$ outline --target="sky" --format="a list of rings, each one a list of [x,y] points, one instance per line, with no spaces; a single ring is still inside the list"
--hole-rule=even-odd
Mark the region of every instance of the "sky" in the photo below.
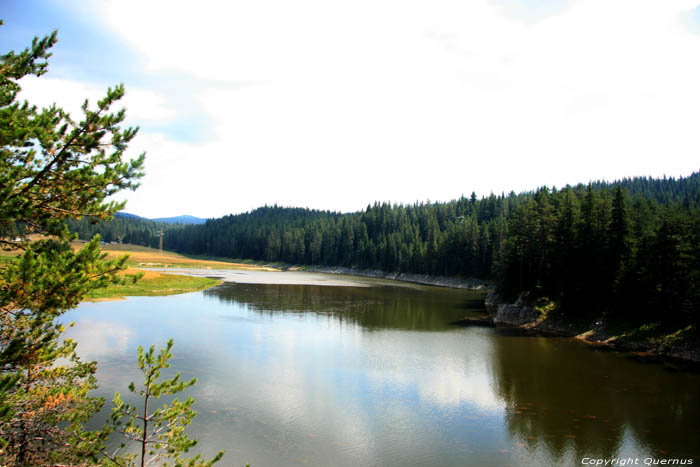
[[[126,211],[148,218],[188,214],[208,218],[248,211],[267,203],[352,213],[376,202],[448,201],[473,192],[480,196],[633,176],[686,176],[700,169],[697,132],[700,127],[700,0],[274,0],[189,1],[167,0],[0,0],[0,52],[23,49],[34,38],[58,29],[59,38],[46,76],[22,79],[22,98],[43,106],[56,103],[76,116],[85,97],[95,103],[109,86],[124,82],[128,125],[141,127],[129,148],[128,158],[146,152],[146,173],[138,190],[116,195],[127,202]]]

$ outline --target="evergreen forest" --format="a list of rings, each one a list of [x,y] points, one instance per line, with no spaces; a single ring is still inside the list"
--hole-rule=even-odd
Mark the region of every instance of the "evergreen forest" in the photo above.
[[[576,318],[603,313],[629,321],[656,322],[675,327],[697,323],[700,319],[700,172],[687,177],[659,179],[640,177],[611,182],[600,181],[557,189],[544,187],[526,193],[462,197],[454,201],[405,205],[376,203],[359,212],[345,213],[267,206],[249,212],[209,220],[203,225],[170,225],[123,215],[109,222],[93,223],[86,219],[68,223],[84,240],[99,232],[106,241],[125,242],[156,247],[160,228],[165,232],[164,247],[178,253],[317,266],[342,266],[383,271],[477,278],[493,282],[501,294],[512,301],[521,295],[531,303],[552,302],[560,312]]]

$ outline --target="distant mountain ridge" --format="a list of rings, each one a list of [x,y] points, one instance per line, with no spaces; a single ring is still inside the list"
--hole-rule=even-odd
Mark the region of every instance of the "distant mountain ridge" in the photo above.
[[[150,219],[156,222],[162,222],[172,224],[186,224],[190,225],[193,224],[197,225],[206,223],[206,219],[195,217],[197,216],[186,215],[177,216],[164,218],[158,218]]]
[[[115,215],[116,218],[124,218],[137,219],[150,220],[148,219],[134,214],[123,212],[117,212]]]
[[[170,224],[197,225],[206,223],[206,219],[195,217],[197,216],[185,215],[171,217],[159,218],[153,218],[151,219],[129,213],[123,212],[118,212],[115,217],[120,218],[140,219],[145,220]]]

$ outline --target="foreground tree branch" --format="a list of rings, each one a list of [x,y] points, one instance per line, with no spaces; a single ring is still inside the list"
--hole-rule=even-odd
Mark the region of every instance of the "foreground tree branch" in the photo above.
[[[93,110],[87,101],[82,106],[82,119],[76,120],[55,105],[42,109],[19,100],[21,78],[30,75],[40,76],[46,72],[50,49],[58,40],[55,32],[41,39],[35,38],[31,46],[19,53],[9,52],[0,56],[0,248],[16,252],[16,256],[0,270],[0,465],[33,466],[62,464],[81,465],[87,462],[95,464],[107,431],[87,432],[82,425],[102,406],[103,400],[88,396],[89,391],[96,387],[96,362],[83,362],[76,356],[76,342],[62,337],[65,328],[55,319],[81,302],[89,291],[120,280],[116,274],[125,268],[126,257],[107,261],[97,236],[77,252],[69,243],[74,238],[65,227],[66,219],[90,216],[102,219],[111,218],[124,204],[107,200],[118,190],[137,188],[145,156],[127,162],[125,151],[138,129],[119,127],[125,117],[124,109],[113,112],[109,109],[125,94],[122,84],[108,90]],[[40,240],[29,241],[30,234],[37,234]]]

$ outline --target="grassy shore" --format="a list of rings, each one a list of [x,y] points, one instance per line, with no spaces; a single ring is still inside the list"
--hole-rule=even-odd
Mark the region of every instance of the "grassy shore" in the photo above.
[[[128,296],[152,296],[177,294],[203,290],[219,284],[221,280],[202,277],[195,277],[171,274],[153,271],[144,271],[140,268],[182,268],[215,269],[230,269],[264,271],[278,271],[276,268],[254,264],[247,264],[230,261],[209,259],[200,257],[194,258],[167,251],[161,252],[157,249],[127,244],[106,244],[101,247],[109,258],[120,257],[124,255],[130,255],[127,264],[130,268],[122,274],[131,275],[143,273],[143,277],[136,282],[123,285],[113,285],[103,289],[93,291],[87,296],[88,301],[116,300]],[[20,251],[0,251],[0,264],[9,262],[13,257],[18,255]],[[72,245],[75,250],[81,249],[85,242],[75,241]]]
[[[115,300],[130,296],[158,296],[178,294],[203,290],[219,284],[221,280],[212,278],[184,276],[153,271],[143,271],[133,268],[129,268],[121,275],[134,275],[143,272],[143,277],[134,283],[127,279],[128,284],[118,285],[111,285],[106,288],[92,291],[88,294],[87,301],[95,301]]]
[[[187,268],[210,269],[235,269],[242,270],[275,271],[276,269],[263,266],[200,258],[193,258],[175,253],[141,246],[125,244],[107,244],[102,246],[102,250],[111,258],[129,255],[128,263],[129,269],[123,274],[134,274],[143,272],[143,277],[135,283],[131,284],[110,286],[105,289],[93,291],[87,298],[92,301],[113,300],[128,296],[153,296],[177,294],[203,290],[219,284],[221,280],[202,277],[195,277],[171,274],[154,271],[141,271],[140,268]],[[77,250],[82,246],[82,242],[75,242],[73,246]]]

